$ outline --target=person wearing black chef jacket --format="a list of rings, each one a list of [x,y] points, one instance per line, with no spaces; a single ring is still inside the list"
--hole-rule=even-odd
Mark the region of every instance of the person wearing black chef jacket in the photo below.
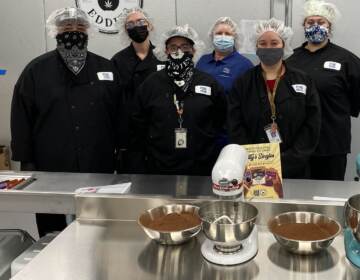
[[[222,87],[209,75],[194,68],[194,62],[199,56],[203,43],[199,41],[196,31],[187,25],[173,27],[162,36],[161,42],[154,52],[161,59],[167,59],[165,69],[150,75],[137,90],[132,111],[132,134],[130,146],[132,164],[135,173],[160,174],[209,175],[219,152],[216,146],[216,137],[223,126],[226,118],[226,100]]]
[[[118,20],[120,41],[122,45],[128,44],[128,46],[121,50],[113,56],[111,60],[115,65],[120,75],[122,82],[125,86],[126,92],[125,99],[132,99],[137,88],[146,78],[150,74],[164,68],[165,66],[164,62],[159,61],[153,53],[154,46],[152,44],[150,40],[151,35],[154,31],[153,21],[146,12],[139,8],[134,8],[130,9],[125,9]]]
[[[151,35],[154,29],[153,21],[146,12],[139,8],[133,8],[131,9],[126,9],[125,8],[118,21],[120,42],[123,45],[127,44],[128,46],[117,53],[111,59],[120,74],[120,78],[124,88],[124,100],[126,112],[125,117],[129,119],[131,104],[133,100],[136,90],[147,77],[152,73],[160,70],[164,68],[165,64],[157,59],[153,53],[154,46],[152,44],[150,40]],[[128,138],[122,137],[121,139],[121,152],[119,161],[118,172],[125,173],[129,171],[126,163],[128,162],[126,149],[128,148]],[[126,129],[123,134],[128,135],[129,127],[123,127]]]
[[[360,105],[360,59],[352,53],[345,49],[330,42],[329,37],[331,35],[334,24],[338,15],[338,11],[333,4],[322,1],[309,1],[305,3],[305,13],[304,22],[305,36],[307,40],[302,46],[294,50],[294,54],[287,60],[287,64],[306,72],[311,76],[315,83],[320,96],[322,111],[322,124],[320,138],[318,146],[310,161],[311,179],[334,180],[344,180],[347,162],[347,154],[350,153],[351,145],[351,116],[356,117],[359,115]]]
[[[228,124],[230,143],[244,144],[273,143],[280,143],[282,171],[284,178],[303,178],[307,176],[306,168],[309,157],[315,149],[319,138],[321,116],[321,112],[318,94],[312,80],[304,73],[289,66],[283,62],[283,57],[292,51],[289,44],[292,34],[291,27],[285,27],[283,22],[275,19],[271,19],[267,21],[261,21],[257,24],[254,38],[257,50],[256,52],[261,63],[236,80],[229,96]]]
[[[63,8],[52,13],[47,21],[49,35],[56,38],[57,44],[56,49],[37,57],[25,67],[15,86],[11,110],[11,144],[13,160],[20,161],[22,170],[63,172],[113,173],[115,168],[115,157],[118,127],[117,118],[120,102],[121,91],[119,85],[119,81],[111,61],[87,51],[88,34],[90,23],[85,12],[75,8]],[[37,214],[37,220],[40,237],[49,231],[62,230],[66,225],[64,215],[58,215]]]

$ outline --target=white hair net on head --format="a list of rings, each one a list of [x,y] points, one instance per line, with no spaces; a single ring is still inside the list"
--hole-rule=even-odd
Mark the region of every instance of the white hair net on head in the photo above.
[[[304,5],[304,17],[305,19],[310,16],[321,16],[325,18],[333,25],[340,16],[340,12],[334,4],[326,2],[322,0],[308,0]]]
[[[87,28],[89,34],[89,30],[91,26],[90,21],[86,13],[82,10],[78,8],[70,7],[66,7],[68,8],[63,8],[53,11],[48,18],[46,22],[46,27],[48,31],[48,35],[53,38],[55,38],[58,33],[58,28],[62,26],[64,26],[69,23],[82,24]]]
[[[260,37],[265,33],[271,31],[276,33],[282,40],[284,44],[284,56],[285,58],[289,56],[293,53],[293,51],[290,45],[293,33],[291,27],[285,26],[284,22],[280,20],[273,18],[269,19],[271,20],[262,20],[258,22],[255,26],[255,35],[253,39],[254,45],[257,45],[257,43]]]
[[[155,35],[154,30],[154,22],[153,18],[150,17],[147,12],[146,12],[142,9],[138,7],[127,9],[126,7],[122,12],[118,18],[116,23],[118,27],[119,31],[120,43],[120,48],[122,49],[130,45],[131,41],[127,33],[125,25],[129,16],[130,15],[134,13],[140,13],[142,14],[144,19],[148,22],[150,29],[149,35],[150,41],[153,41],[154,35]]]
[[[210,40],[209,44],[213,50],[212,43],[214,36],[215,29],[216,29],[218,25],[223,24],[230,26],[231,30],[234,34],[235,45],[235,49],[238,50],[240,49],[243,38],[241,35],[240,31],[237,24],[229,17],[221,17],[217,19],[214,24],[210,29],[208,33],[209,38]]]
[[[166,48],[166,44],[168,40],[174,37],[182,37],[192,41],[194,50],[195,50],[193,61],[195,62],[203,55],[205,45],[203,41],[200,40],[198,35],[196,31],[187,24],[181,26],[176,26],[172,28],[163,34],[162,35],[157,46],[154,51],[154,53],[159,60],[163,61],[167,60]]]

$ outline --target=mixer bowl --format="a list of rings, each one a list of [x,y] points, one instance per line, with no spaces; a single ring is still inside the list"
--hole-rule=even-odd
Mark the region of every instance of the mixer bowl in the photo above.
[[[203,225],[203,231],[207,238],[215,243],[215,245],[223,247],[232,247],[239,246],[243,240],[249,237],[254,227],[258,212],[257,207],[245,202],[223,201],[217,201],[208,203],[200,207],[199,215]],[[229,218],[218,219],[226,215]]]
[[[346,228],[350,229],[357,241],[360,242],[360,193],[349,198],[345,205],[344,212],[344,216],[345,220]]]

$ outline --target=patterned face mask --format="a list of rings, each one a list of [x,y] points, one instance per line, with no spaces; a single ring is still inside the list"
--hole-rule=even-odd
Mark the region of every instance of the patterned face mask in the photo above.
[[[328,37],[329,32],[328,28],[325,27],[320,25],[314,24],[316,25],[312,25],[309,27],[305,28],[305,38],[311,43],[315,44],[319,44],[325,41]]]
[[[87,49],[88,35],[85,33],[77,31],[69,31],[56,35],[57,44],[57,49],[60,55],[64,61],[67,67],[70,71],[76,75],[82,70],[85,65],[87,53]]]
[[[183,52],[180,50],[178,50],[174,53],[169,54],[168,59],[166,63],[166,72],[169,77],[173,80],[175,84],[181,88],[185,92],[186,92],[191,82],[194,71],[194,64],[192,60],[193,55],[187,52]]]

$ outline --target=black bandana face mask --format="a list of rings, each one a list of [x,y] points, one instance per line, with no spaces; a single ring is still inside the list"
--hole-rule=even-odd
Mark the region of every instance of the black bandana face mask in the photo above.
[[[179,87],[185,92],[186,92],[191,82],[194,71],[194,64],[192,60],[193,56],[192,54],[185,52],[185,53],[180,50],[179,49],[176,53],[172,53],[168,55],[168,59],[166,63],[166,71],[168,76],[173,80],[175,84]]]
[[[87,49],[88,35],[85,33],[77,31],[68,31],[57,35],[56,37],[57,43],[57,49],[69,70],[76,75],[82,70],[85,65],[87,53]]]

